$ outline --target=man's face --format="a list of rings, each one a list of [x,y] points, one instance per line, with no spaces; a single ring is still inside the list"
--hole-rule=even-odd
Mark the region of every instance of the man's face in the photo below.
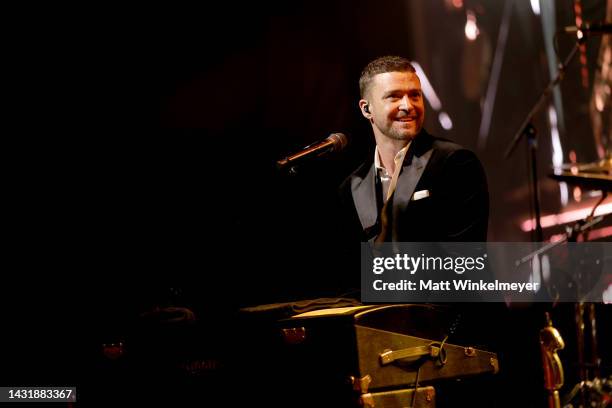
[[[388,72],[375,75],[372,79],[368,93],[367,99],[375,134],[398,140],[411,140],[419,133],[423,125],[425,112],[420,80],[416,74],[411,72]]]

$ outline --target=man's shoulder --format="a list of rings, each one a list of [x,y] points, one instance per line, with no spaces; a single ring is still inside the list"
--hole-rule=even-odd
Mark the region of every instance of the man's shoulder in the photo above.
[[[365,178],[369,172],[370,169],[373,164],[373,160],[365,160],[359,164],[359,166],[346,177],[340,186],[340,189],[343,190],[350,187],[351,180],[357,178],[361,180]]]
[[[459,151],[468,151],[470,150],[461,145],[451,140],[441,137],[431,136],[433,140],[432,147],[436,150],[450,154]]]
[[[435,136],[429,133],[423,128],[413,141],[408,154],[407,157],[409,157],[413,154],[419,157],[429,151],[434,150],[435,154],[438,158],[448,156],[455,152],[467,150],[462,146],[446,138]]]
[[[445,160],[449,159],[453,162],[457,161],[459,162],[470,161],[480,162],[475,152],[451,140],[439,137],[431,136],[433,140],[432,143],[432,147],[439,159]]]

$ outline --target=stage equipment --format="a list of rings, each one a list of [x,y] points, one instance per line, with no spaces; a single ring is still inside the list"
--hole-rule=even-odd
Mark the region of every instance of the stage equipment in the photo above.
[[[287,350],[287,365],[295,370],[286,374],[299,376],[301,389],[308,390],[324,388],[336,396],[332,400],[345,406],[372,406],[385,400],[385,407],[433,407],[435,403],[435,385],[442,380],[456,379],[485,374],[495,374],[499,370],[497,354],[472,347],[449,344],[446,332],[451,324],[450,314],[444,308],[421,304],[395,304],[350,307],[318,310],[297,315],[279,322]],[[421,383],[429,386],[421,389]]]

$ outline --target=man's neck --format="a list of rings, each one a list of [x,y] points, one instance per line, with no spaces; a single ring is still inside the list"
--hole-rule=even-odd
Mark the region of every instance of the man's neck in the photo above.
[[[408,140],[397,140],[388,138],[380,138],[381,140],[376,139],[379,154],[381,162],[384,168],[392,175],[395,171],[395,164],[394,160],[398,152],[406,146],[410,141]]]

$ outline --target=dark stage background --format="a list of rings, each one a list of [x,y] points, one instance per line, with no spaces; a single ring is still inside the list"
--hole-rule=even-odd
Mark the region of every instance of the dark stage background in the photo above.
[[[85,11],[77,23],[63,24],[37,40],[41,50],[20,98],[28,102],[37,93],[44,95],[23,118],[43,127],[35,137],[22,136],[13,151],[18,163],[10,177],[15,184],[17,230],[10,247],[17,260],[5,274],[6,332],[4,384],[77,384],[97,398],[103,383],[116,390],[133,380],[128,373],[143,374],[132,366],[123,369],[101,355],[102,345],[122,342],[130,347],[155,336],[165,348],[184,348],[207,361],[221,361],[236,327],[239,307],[347,294],[358,275],[358,261],[348,258],[339,237],[335,213],[337,186],[373,150],[371,129],[358,110],[358,80],[362,67],[374,57],[398,53],[421,64],[452,122],[452,129],[443,129],[431,104],[427,105],[426,129],[475,150],[487,171],[491,201],[489,237],[491,241],[529,241],[532,237],[519,226],[530,214],[524,141],[508,161],[501,155],[549,78],[542,25],[527,1],[514,1],[489,132],[484,145],[478,145],[482,109],[504,11],[503,1],[436,1],[295,1],[273,6],[262,2],[145,7],[130,11],[113,8]],[[524,389],[526,398],[542,398],[536,333],[544,323],[540,306],[511,310],[495,304],[487,314],[474,307],[469,312],[485,325],[498,318],[508,337],[501,341],[477,326],[469,327],[475,341],[500,347],[504,386]],[[580,64],[575,59],[562,85],[564,128],[560,130],[564,163],[573,149],[579,163],[598,159],[588,115],[590,88],[580,87]],[[339,156],[311,163],[292,176],[277,171],[274,161],[336,131],[351,136],[351,146]],[[200,325],[192,333],[151,335],[141,325],[141,313],[169,306],[185,307],[194,312]],[[559,184],[548,179],[552,154],[549,120],[542,111],[534,120],[540,134],[539,167],[544,214],[561,211]],[[572,305],[565,305],[554,310],[571,352]],[[560,1],[554,10],[557,26],[574,25],[573,1]],[[604,20],[605,3],[582,1],[584,20]],[[477,16],[481,36],[467,42],[464,31],[468,8]],[[589,73],[594,71],[600,40],[594,37],[585,48]],[[192,382],[209,384],[216,371],[214,363]],[[559,55],[568,54],[572,39],[559,38]],[[598,307],[604,322],[609,322],[609,308]],[[601,344],[612,344],[603,324]],[[524,399],[519,392],[507,400],[509,404]],[[546,238],[563,228],[546,229]],[[569,207],[577,205],[570,191]],[[508,353],[520,349],[520,359]]]

